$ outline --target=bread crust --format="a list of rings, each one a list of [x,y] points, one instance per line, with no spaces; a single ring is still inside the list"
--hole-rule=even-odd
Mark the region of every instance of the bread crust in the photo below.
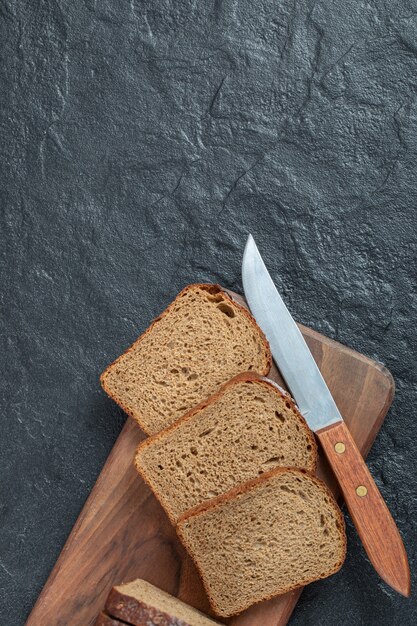
[[[166,512],[173,526],[178,522],[172,512],[153,489],[152,484],[146,472],[141,466],[136,463],[136,458],[138,453],[161,439],[167,434],[174,431],[202,410],[216,403],[228,388],[239,382],[249,382],[253,381],[271,389],[284,400],[290,404],[290,408],[297,414],[304,429],[304,433],[313,449],[311,450],[313,463],[309,471],[315,473],[318,462],[318,449],[314,434],[313,434],[291,396],[272,381],[253,372],[249,371],[237,375],[224,384],[217,392],[187,412],[176,421],[159,432],[150,436],[138,445],[133,463],[136,469],[146,483],[152,490],[155,496]]]
[[[157,609],[157,608],[121,592],[114,588],[111,589],[105,607],[109,614],[116,617],[133,626],[146,626],[155,623],[159,626],[192,626],[186,622]]]
[[[146,335],[150,333],[155,325],[170,312],[177,300],[190,290],[199,288],[214,295],[220,293],[229,301],[232,306],[237,307],[247,318],[259,333],[266,357],[265,371],[259,372],[259,374],[264,376],[269,373],[272,363],[272,357],[267,339],[255,320],[246,307],[237,302],[218,284],[204,283],[195,283],[187,286],[182,290],[161,314],[153,320],[148,328],[120,355],[109,365],[105,369],[100,376],[100,382],[103,389],[111,399],[117,403],[128,415],[134,419],[145,433],[149,436],[150,432],[145,425],[145,420],[139,411],[135,412],[129,409],[120,398],[113,394],[106,384],[106,379],[109,372],[124,356],[135,348],[142,340]]]
[[[272,593],[253,603],[256,604],[280,595],[282,595],[316,581],[334,574],[339,571],[343,564],[346,556],[347,544],[345,523],[343,515],[332,493],[325,483],[309,472],[305,470],[297,468],[286,468],[278,467],[258,477],[236,487],[226,493],[216,497],[193,508],[181,515],[177,523],[176,528],[177,534],[193,561],[198,571],[211,606],[216,615],[223,617],[229,617],[240,613],[253,604],[246,604],[231,612],[226,613],[217,606],[215,600],[210,593],[208,582],[205,577],[204,572],[200,565],[196,556],[190,548],[182,532],[181,526],[188,520],[218,507],[223,503],[231,500],[240,495],[251,491],[271,477],[290,472],[294,474],[307,476],[318,486],[325,492],[337,515],[342,539],[342,552],[341,557],[332,570],[323,575],[306,580],[299,584],[290,585],[285,591],[276,594]]]
[[[95,623],[94,621],[94,626],[124,626],[123,623],[116,619],[115,619],[108,615],[103,612],[101,612],[97,617]]]
[[[193,626],[193,624],[176,617],[165,612],[152,605],[133,597],[118,590],[117,587],[113,587],[109,594],[105,607],[106,611],[111,615],[133,626],[148,626],[155,623],[159,626]],[[204,615],[207,620],[211,620],[213,626],[217,626],[218,622],[213,621],[208,616]],[[107,626],[105,623],[99,626]],[[112,626],[112,624],[107,625]]]

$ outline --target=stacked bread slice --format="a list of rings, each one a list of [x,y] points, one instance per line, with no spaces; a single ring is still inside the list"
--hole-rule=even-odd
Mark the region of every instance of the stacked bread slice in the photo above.
[[[150,437],[139,446],[134,464],[161,503],[198,568],[213,609],[217,615],[227,617],[240,612],[252,604],[332,574],[340,568],[345,557],[346,543],[343,517],[326,485],[313,476],[317,462],[317,449],[314,437],[290,396],[265,376],[269,372],[271,356],[264,336],[249,313],[215,285],[191,285],[184,290],[133,346],[104,372],[101,379],[104,389],[136,419]]]
[[[137,579],[131,582],[113,587],[107,599],[104,611],[100,613],[94,626],[121,626],[125,625],[134,626],[220,626],[219,623],[201,612],[146,581],[141,579]]]
[[[219,392],[192,410],[171,426],[146,440],[139,446],[135,460],[136,468],[151,487],[173,523],[188,510],[272,469],[281,466],[294,466],[315,472],[317,460],[317,449],[314,437],[290,397],[274,383],[251,373],[239,375],[224,385]]]
[[[339,570],[345,558],[346,544],[343,517],[329,490],[323,483],[305,471],[293,468],[276,468],[270,472],[184,514],[178,521],[177,532],[199,569],[210,602],[216,614],[226,617],[240,612],[257,602],[291,590],[332,574]]]
[[[130,348],[105,370],[101,377],[101,382],[104,389],[124,410],[136,420],[146,434],[155,434],[178,419],[186,412],[220,389],[223,384],[242,371],[253,371],[266,376],[272,363],[269,347],[262,332],[246,309],[237,303],[217,285],[205,284],[187,286]]]

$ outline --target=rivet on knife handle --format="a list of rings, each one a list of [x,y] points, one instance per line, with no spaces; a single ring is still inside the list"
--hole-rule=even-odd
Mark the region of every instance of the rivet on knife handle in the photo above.
[[[395,523],[345,423],[340,422],[317,431],[316,434],[336,476],[350,514],[370,560],[382,579],[397,591],[406,597],[410,596],[410,575],[408,562],[402,539]]]

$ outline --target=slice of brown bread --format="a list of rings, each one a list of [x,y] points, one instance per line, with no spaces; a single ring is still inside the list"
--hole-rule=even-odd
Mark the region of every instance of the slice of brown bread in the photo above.
[[[157,433],[219,389],[221,385],[237,374],[249,370],[265,375],[269,372],[271,361],[270,351],[264,335],[248,311],[233,300],[218,285],[198,284],[186,287],[138,340],[130,348],[105,370],[101,377],[101,383],[105,391],[130,415],[135,419],[147,434]]]
[[[237,376],[226,384],[219,392],[195,408],[166,429],[148,439],[139,446],[134,465],[152,489],[173,523],[186,511],[209,499],[224,493],[232,488],[277,466],[295,466],[315,472],[317,460],[317,448],[314,437],[289,395],[272,382],[249,372]]]
[[[146,626],[153,624],[160,626],[218,626],[220,624],[199,611],[142,579],[138,579],[129,583],[116,586],[111,590],[106,603],[106,611],[111,615],[133,626]]]
[[[253,604],[333,574],[342,566],[346,551],[346,540],[343,516],[326,485],[303,470],[291,468],[278,468],[190,511],[180,518],[177,527],[178,534],[194,560],[200,572],[207,593],[215,613],[224,617],[236,614]]]

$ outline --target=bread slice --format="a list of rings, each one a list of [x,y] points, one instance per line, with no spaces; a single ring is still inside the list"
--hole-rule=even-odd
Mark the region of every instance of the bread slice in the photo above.
[[[197,284],[186,287],[138,340],[130,348],[105,370],[101,377],[101,383],[105,391],[130,415],[135,419],[147,434],[156,434],[219,389],[221,385],[237,374],[249,370],[265,375],[269,372],[271,361],[270,351],[264,335],[248,311],[233,300],[218,285],[206,284]]]
[[[220,624],[199,611],[142,579],[138,579],[132,582],[114,587],[109,594],[106,604],[107,613],[133,626],[146,626],[153,624],[160,626],[218,626]]]
[[[173,523],[186,511],[209,499],[224,493],[232,488],[277,466],[295,466],[315,472],[317,460],[317,448],[314,437],[289,395],[272,382],[249,372],[237,376],[226,384],[219,392],[192,410],[166,429],[148,439],[139,446],[134,465],[152,489]]]
[[[346,540],[343,516],[326,485],[303,470],[278,468],[190,511],[180,518],[177,527],[178,534],[197,565],[214,612],[224,617],[236,614],[253,604],[333,574],[342,566],[346,551]]]

